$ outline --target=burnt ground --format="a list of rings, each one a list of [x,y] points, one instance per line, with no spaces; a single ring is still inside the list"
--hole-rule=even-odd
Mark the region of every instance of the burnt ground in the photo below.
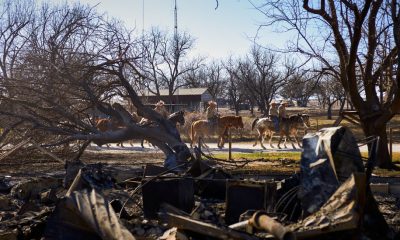
[[[298,161],[287,159],[270,161],[266,159],[254,161],[248,161],[243,159],[235,161],[217,161],[218,165],[229,172],[241,178],[254,180],[273,179],[282,179],[289,176],[294,173],[299,171]],[[64,164],[51,160],[47,157],[21,156],[15,156],[11,158],[2,160],[0,164],[0,176],[9,176],[16,179],[23,179],[29,177],[33,177],[52,176],[61,177],[65,174]],[[148,163],[156,164],[161,166],[163,161],[163,153],[152,151],[143,152],[127,151],[105,151],[91,150],[85,152],[81,159],[84,163],[88,164],[101,163],[112,167],[116,167],[125,171],[142,169]],[[142,203],[140,198],[138,199],[129,199],[127,206],[127,210],[131,218],[122,220],[126,227],[139,239],[154,239],[162,235],[168,228],[157,221],[149,221],[143,218]],[[196,198],[195,209],[192,213],[196,218],[206,222],[218,224],[224,223],[224,201],[210,200],[212,201],[202,201]],[[375,194],[375,197],[379,204],[379,207],[389,225],[395,232],[399,232],[400,228],[400,197],[382,194]],[[124,201],[128,200],[130,191],[134,186],[116,192],[114,196]],[[381,182],[398,182],[398,178],[386,178],[374,177],[372,181]],[[60,197],[65,192],[60,192]],[[0,227],[2,221],[0,218]]]

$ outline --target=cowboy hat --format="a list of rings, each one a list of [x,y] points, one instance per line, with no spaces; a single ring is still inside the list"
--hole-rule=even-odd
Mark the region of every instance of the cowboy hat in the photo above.
[[[282,99],[281,104],[288,104],[288,101],[287,100],[283,100]]]
[[[270,105],[277,105],[278,103],[274,100],[273,99],[270,103]]]
[[[165,102],[161,100],[155,104],[157,105],[155,106],[164,106]]]

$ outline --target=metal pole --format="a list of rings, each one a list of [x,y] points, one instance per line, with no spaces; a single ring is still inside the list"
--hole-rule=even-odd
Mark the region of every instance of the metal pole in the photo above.
[[[232,148],[231,133],[231,128],[228,129],[228,134],[229,148],[229,160],[232,160]]]
[[[392,148],[393,140],[392,136],[393,138],[393,130],[391,126],[389,129],[389,148],[390,160],[393,161],[393,150]]]

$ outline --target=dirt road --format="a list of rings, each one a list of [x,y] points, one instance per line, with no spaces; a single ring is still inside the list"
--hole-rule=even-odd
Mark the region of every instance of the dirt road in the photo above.
[[[254,147],[253,146],[253,142],[233,142],[232,145],[232,151],[235,152],[245,153],[262,152],[283,152],[287,151],[294,152],[301,152],[301,148],[293,149],[290,143],[286,146],[289,148],[285,148],[282,144],[280,149],[277,148],[276,143],[273,144],[275,148],[271,148],[266,142],[264,145],[266,148],[265,150],[261,148],[260,144]],[[134,146],[132,147],[127,144],[124,144],[130,146],[122,148],[115,144],[111,144],[110,149],[104,146],[100,147],[93,145],[89,148],[92,150],[99,151],[106,151],[111,153],[113,152],[117,153],[142,152],[161,152],[156,148],[145,145],[145,148],[141,148],[139,143],[134,143]],[[209,151],[214,153],[223,152],[228,152],[228,144],[226,143],[224,149],[219,149],[216,143],[208,143],[208,148],[204,148],[203,151]],[[393,144],[393,152],[400,152],[400,144]],[[360,152],[367,152],[367,146],[365,145],[360,147]]]

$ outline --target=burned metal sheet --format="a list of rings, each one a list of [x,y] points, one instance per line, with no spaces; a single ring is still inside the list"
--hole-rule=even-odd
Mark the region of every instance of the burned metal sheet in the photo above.
[[[363,212],[366,200],[366,177],[364,173],[355,173],[346,180],[319,210],[295,224],[288,226],[291,230],[296,232],[296,236],[300,239],[319,236],[330,233],[348,230],[354,230],[359,227],[363,217]]]
[[[359,149],[355,139],[350,130],[344,127],[335,127],[333,128],[325,128],[315,133],[307,134],[303,140],[303,145],[304,149],[302,153],[300,167],[300,185],[298,194],[301,204],[306,216],[317,211],[336,190],[344,180],[348,178],[352,173],[359,172],[364,172],[364,169]]]
[[[238,222],[240,215],[249,210],[261,210],[272,209],[272,207],[275,203],[276,184],[272,182],[271,183],[259,182],[246,181],[236,180],[231,180],[227,182],[226,199],[225,220],[226,224],[232,224]]]
[[[85,189],[81,191],[75,191],[60,201],[48,222],[47,225],[44,239],[57,239],[59,240],[80,239],[84,240],[99,239],[109,240],[114,239],[122,239],[131,240],[135,239],[132,235],[120,222],[116,214],[105,199],[98,193],[95,190],[89,191]]]
[[[210,165],[210,164],[203,160],[196,160],[188,171],[191,176],[195,177],[195,194],[204,198],[212,199],[225,200],[226,198],[226,180],[232,178],[232,176],[223,170]]]
[[[157,214],[160,209],[161,203],[167,203],[184,211],[190,213],[194,206],[194,184],[193,179],[189,178],[161,178],[150,181],[143,185],[142,191],[144,216],[152,219],[157,218]]]

